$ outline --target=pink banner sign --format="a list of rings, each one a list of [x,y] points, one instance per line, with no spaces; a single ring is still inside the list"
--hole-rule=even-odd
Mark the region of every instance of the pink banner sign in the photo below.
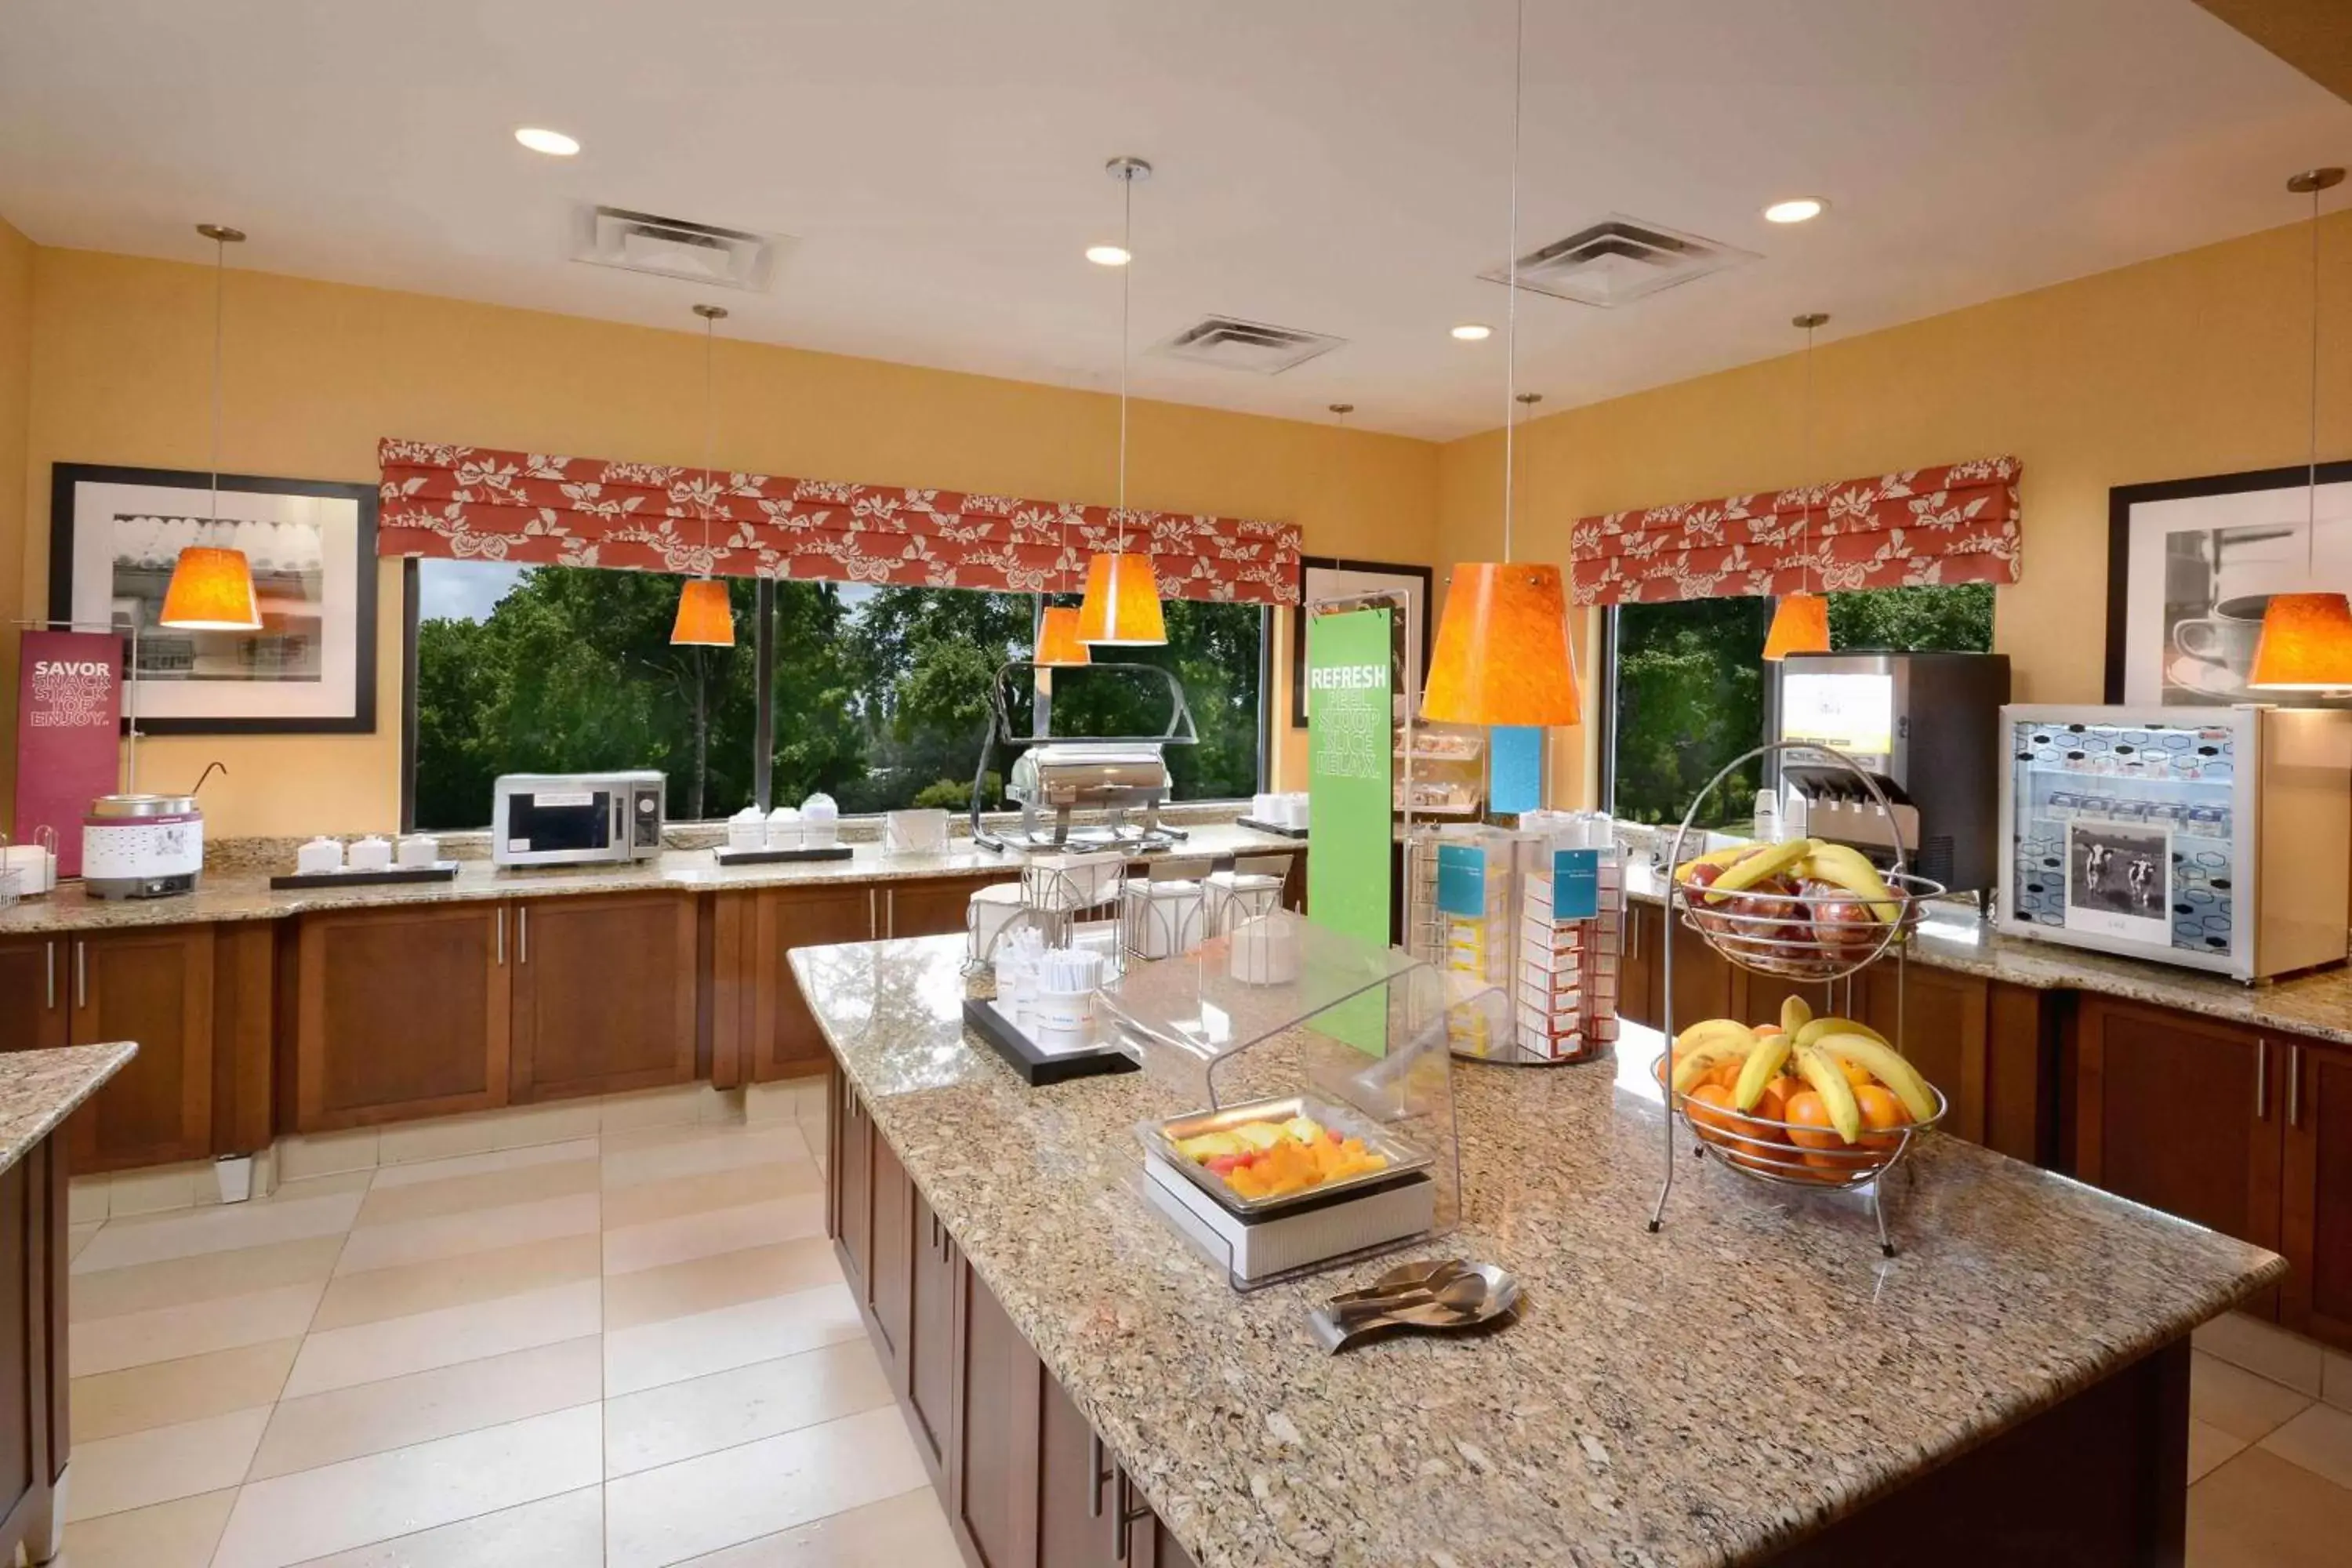
[[[82,819],[93,798],[117,789],[121,679],[121,640],[107,633],[35,630],[24,635],[20,653],[16,815],[13,843],[35,843],[45,826],[55,831],[60,877],[79,875]]]

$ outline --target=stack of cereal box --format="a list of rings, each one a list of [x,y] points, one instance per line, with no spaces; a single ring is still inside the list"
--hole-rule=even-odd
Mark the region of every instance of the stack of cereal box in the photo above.
[[[1560,1062],[1589,1060],[1602,1054],[1617,1037],[1617,994],[1623,897],[1622,864],[1614,844],[1611,819],[1601,813],[1541,813],[1524,814],[1518,845],[1520,900],[1515,990],[1517,1045],[1523,1055]]]

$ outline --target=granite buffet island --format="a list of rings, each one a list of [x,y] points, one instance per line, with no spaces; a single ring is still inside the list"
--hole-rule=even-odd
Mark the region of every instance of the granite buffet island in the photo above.
[[[795,950],[790,963],[834,1053],[828,1224],[966,1557],[982,1568],[1321,1563],[1481,1568],[1515,1564],[2178,1563],[2183,1548],[2189,1329],[2278,1278],[2277,1256],[1948,1137],[1929,1139],[1892,1221],[1902,1255],[1881,1259],[1867,1214],[1835,1198],[1762,1189],[1710,1162],[1682,1166],[1664,1231],[1645,1231],[1662,1161],[1653,1033],[1630,1028],[1614,1068],[1456,1068],[1465,1225],[1433,1251],[1498,1261],[1528,1289],[1520,1321],[1485,1339],[1400,1339],[1327,1358],[1307,1337],[1307,1307],[1380,1271],[1374,1263],[1242,1296],[1174,1237],[1134,1190],[1137,1120],[1188,1110],[1139,1073],[1031,1089],[963,1028],[961,942],[933,938]]]

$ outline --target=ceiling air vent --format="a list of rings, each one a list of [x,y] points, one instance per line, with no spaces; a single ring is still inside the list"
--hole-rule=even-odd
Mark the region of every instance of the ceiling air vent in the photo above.
[[[1277,374],[1342,345],[1345,340],[1333,336],[1221,316],[1211,316],[1187,328],[1150,350],[1152,353],[1265,375]]]
[[[1565,300],[1602,308],[1619,307],[1692,279],[1758,258],[1755,254],[1623,215],[1615,214],[1518,258],[1518,287]],[[1487,281],[1507,282],[1507,269],[1499,266],[1479,275]]]
[[[777,254],[791,242],[787,237],[767,236],[606,206],[583,207],[572,258],[594,264],[667,277],[703,285],[757,291],[767,288]]]

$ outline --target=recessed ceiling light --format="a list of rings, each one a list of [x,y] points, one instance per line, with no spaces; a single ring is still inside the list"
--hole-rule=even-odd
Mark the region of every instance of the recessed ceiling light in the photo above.
[[[580,150],[580,144],[574,138],[556,131],[535,127],[523,127],[516,130],[514,135],[517,142],[529,150],[553,156],[565,157],[575,155]]]
[[[1097,265],[1108,267],[1118,267],[1128,265],[1131,259],[1130,253],[1124,248],[1112,245],[1095,245],[1087,247],[1085,252],[1086,258]]]
[[[1776,202],[1763,209],[1763,216],[1769,221],[1778,224],[1796,224],[1812,219],[1826,210],[1827,203],[1818,198],[1802,197]]]
[[[1491,329],[1488,325],[1475,323],[1465,323],[1451,328],[1451,336],[1459,341],[1475,342],[1486,340],[1491,335]]]

